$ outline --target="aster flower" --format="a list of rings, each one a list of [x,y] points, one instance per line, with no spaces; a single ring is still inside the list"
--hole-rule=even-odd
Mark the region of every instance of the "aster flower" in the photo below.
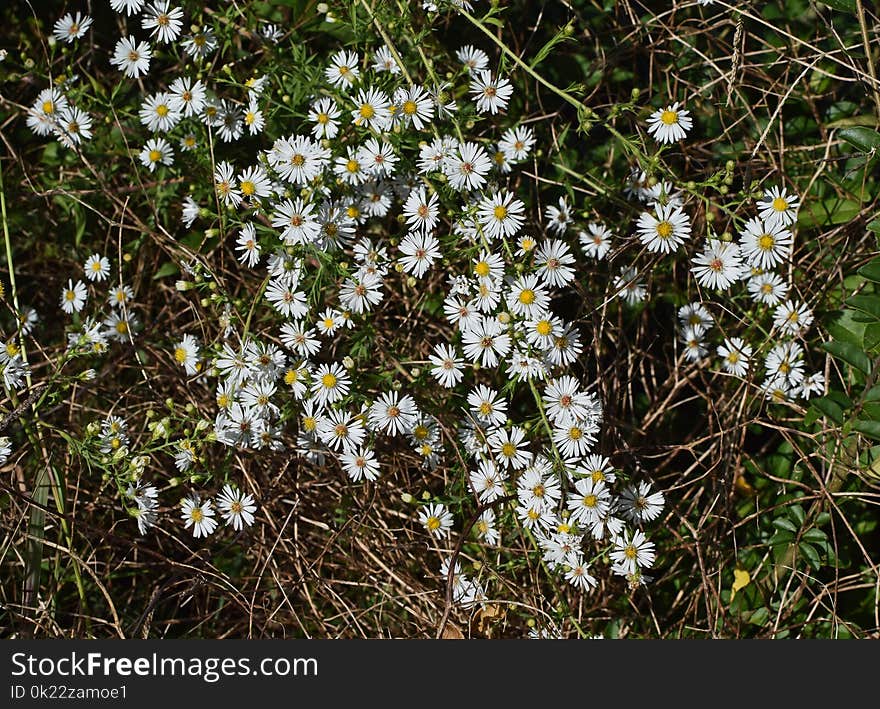
[[[637,228],[640,241],[652,252],[668,254],[676,250],[684,241],[690,237],[691,231],[690,219],[680,208],[670,204],[665,206],[657,204],[654,212],[645,212],[639,217]]]
[[[653,135],[660,144],[672,143],[685,138],[693,123],[688,111],[679,107],[681,103],[677,102],[663,109],[659,109],[652,113],[648,120],[648,132]]]

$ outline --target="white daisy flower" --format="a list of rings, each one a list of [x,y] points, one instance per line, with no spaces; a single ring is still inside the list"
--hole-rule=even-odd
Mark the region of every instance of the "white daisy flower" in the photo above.
[[[217,48],[218,44],[214,32],[206,26],[202,26],[198,31],[184,39],[182,45],[186,53],[193,57],[204,59]]]
[[[534,274],[522,275],[509,286],[507,301],[509,309],[517,316],[530,319],[546,312],[550,301],[548,294],[539,280],[538,276]]]
[[[740,235],[740,246],[744,260],[751,266],[764,270],[770,269],[788,259],[790,254],[793,238],[791,233],[782,222],[769,222],[756,218],[752,218],[744,224],[744,229]]]
[[[180,366],[184,367],[186,374],[191,376],[197,374],[199,370],[199,363],[200,349],[198,340],[190,334],[186,334],[181,341],[176,344],[174,350],[174,359]]]
[[[330,139],[335,138],[338,133],[339,127],[339,119],[341,112],[334,101],[331,97],[322,97],[312,104],[308,115],[309,121],[314,124],[312,131],[316,139]]]
[[[165,92],[159,92],[149,97],[142,103],[139,113],[141,123],[154,132],[169,132],[181,120],[181,113],[175,108],[177,101],[171,93]]]
[[[477,215],[484,233],[490,240],[512,236],[522,225],[524,221],[523,213],[525,208],[524,204],[509,191],[505,190],[504,192],[482,197],[478,207]]]
[[[195,81],[188,77],[177,77],[169,87],[170,99],[169,106],[175,111],[186,117],[198,115],[202,112],[205,106],[207,97],[207,89],[200,79]]]
[[[380,476],[380,467],[373,451],[368,448],[362,447],[356,450],[351,450],[343,452],[340,457],[340,461],[346,473],[352,481],[358,482],[365,479],[369,481],[374,481]]]
[[[654,544],[647,539],[642,531],[636,530],[629,534],[624,534],[614,540],[614,548],[610,553],[611,558],[625,574],[635,574],[642,568],[649,568],[653,565],[656,556]]]
[[[595,259],[600,260],[604,259],[611,247],[612,232],[602,224],[596,223],[591,223],[587,225],[587,230],[578,232],[579,241],[585,254]]]
[[[492,162],[485,150],[478,143],[466,142],[457,145],[442,161],[442,169],[452,187],[459,191],[466,191],[480,188],[486,181],[485,175],[491,170]]]
[[[657,109],[648,119],[648,132],[654,136],[656,140],[662,144],[667,143],[672,143],[685,138],[693,123],[688,111],[679,107],[681,103],[677,102],[663,109]]]
[[[726,338],[723,344],[717,347],[717,353],[722,359],[722,368],[728,373],[740,377],[744,377],[748,371],[750,359],[753,351],[752,345],[747,344],[742,338],[736,337],[731,338]]]
[[[468,72],[473,73],[487,69],[489,61],[489,57],[483,50],[476,48],[472,45],[464,45],[456,51],[456,56]]]
[[[152,172],[160,165],[171,166],[174,161],[174,154],[173,149],[164,138],[158,137],[147,141],[139,156],[140,162]]]
[[[401,69],[387,45],[383,45],[373,54],[373,70],[377,72],[388,72],[392,74],[399,74]]]
[[[330,59],[330,65],[325,70],[325,75],[327,79],[332,85],[343,89],[347,89],[357,81],[359,74],[359,56],[354,52],[346,50],[340,50]]]
[[[507,417],[507,401],[496,390],[484,385],[478,385],[468,394],[467,401],[471,411],[480,422],[497,426],[503,426]]]
[[[476,108],[479,113],[489,112],[493,115],[507,108],[508,102],[513,92],[513,87],[508,80],[503,78],[493,79],[491,72],[487,70],[480,70],[472,73],[470,87],[470,91],[476,103]]]
[[[151,36],[155,36],[160,43],[171,43],[181,35],[183,12],[181,8],[169,8],[170,0],[159,0],[146,7],[146,11],[142,19],[142,27],[146,30],[151,30]]]
[[[313,378],[312,391],[316,404],[323,407],[337,402],[347,395],[350,389],[351,380],[347,371],[339,363],[321,364],[317,369]]]
[[[680,208],[670,204],[665,206],[657,204],[654,212],[645,212],[640,215],[637,226],[640,241],[653,253],[673,253],[684,241],[690,237],[691,231],[690,219]]]
[[[249,493],[245,493],[226,483],[217,499],[217,504],[225,521],[227,526],[231,526],[237,531],[241,531],[244,526],[252,526],[254,521],[254,513],[257,507],[253,497]]]
[[[788,290],[788,286],[785,282],[778,274],[771,272],[765,272],[750,278],[747,285],[749,293],[754,301],[771,306],[776,305],[786,297]]]
[[[216,528],[217,523],[214,517],[215,513],[210,500],[202,501],[199,495],[194,494],[181,501],[182,511],[182,516],[187,530],[192,526],[194,538],[206,537],[213,533]]]
[[[435,345],[433,354],[429,356],[429,360],[432,365],[431,373],[444,388],[451,388],[457,385],[463,377],[462,366],[464,361],[458,357],[453,345],[442,343]]]
[[[635,267],[621,267],[619,274],[615,277],[614,284],[614,288],[617,296],[625,300],[629,305],[633,305],[644,300],[647,294],[647,291],[644,284],[640,279],[640,275]]]
[[[67,285],[62,291],[60,302],[61,307],[64,312],[68,314],[81,311],[84,306],[87,299],[87,292],[86,285],[81,281],[77,281],[75,285],[70,278]]]
[[[87,15],[83,16],[80,12],[77,12],[75,18],[69,13],[66,14],[54,24],[53,32],[56,39],[70,44],[76,39],[82,37],[91,25],[93,21],[91,17]]]
[[[575,263],[575,258],[570,252],[569,246],[563,241],[558,239],[544,241],[535,255],[535,264],[538,274],[549,287],[562,287],[574,281],[575,270],[570,265]]]
[[[442,254],[439,248],[439,243],[435,237],[429,234],[419,233],[409,233],[400,243],[398,248],[403,255],[400,262],[406,272],[411,273],[418,278],[422,277],[427,270],[433,265],[435,259],[442,258]]]
[[[391,104],[387,96],[380,90],[373,88],[359,90],[357,95],[354,99],[355,109],[351,110],[352,124],[366,128],[374,128],[380,131],[384,129],[389,122],[391,117],[390,108]]]
[[[757,207],[759,211],[759,217],[770,227],[783,227],[793,224],[797,218],[797,211],[800,205],[796,195],[789,195],[785,187],[775,186],[765,192],[763,199],[757,202]]]
[[[733,243],[723,242],[717,239],[711,239],[704,247],[703,252],[692,259],[693,266],[691,270],[702,287],[724,291],[728,290],[733,283],[738,280],[742,265],[739,246]]]
[[[96,253],[89,257],[84,264],[84,268],[85,276],[88,280],[101,282],[107,279],[110,273],[110,261],[105,257]]]
[[[127,76],[136,79],[148,73],[150,68],[151,50],[147,42],[139,42],[132,36],[121,38],[116,44],[111,62],[115,66]]]
[[[504,152],[510,162],[521,162],[527,158],[535,142],[534,134],[530,127],[524,126],[508,129],[503,133],[498,145],[499,149]]]
[[[786,300],[785,302],[777,306],[774,312],[774,326],[780,328],[781,332],[786,335],[797,335],[810,326],[814,318],[812,311],[805,303],[797,301]]]
[[[430,96],[423,87],[416,85],[409,88],[400,88],[395,92],[393,102],[397,109],[394,115],[394,120],[404,126],[412,125],[416,130],[421,130],[430,124],[434,115],[434,103]]]
[[[255,226],[251,223],[247,223],[243,227],[236,241],[236,251],[240,252],[238,258],[239,262],[252,268],[259,263],[261,255],[260,247],[256,237]]]
[[[440,538],[448,535],[451,529],[453,523],[453,519],[452,515],[442,503],[431,503],[420,509],[418,513],[419,520],[431,535]]]
[[[397,391],[390,391],[382,394],[372,405],[368,414],[368,422],[373,429],[377,429],[392,436],[407,433],[411,430],[418,420],[418,409],[412,397],[408,395],[400,397]]]

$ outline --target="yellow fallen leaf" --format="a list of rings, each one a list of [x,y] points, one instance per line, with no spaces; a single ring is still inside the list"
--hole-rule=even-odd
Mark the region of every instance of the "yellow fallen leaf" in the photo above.
[[[738,591],[748,586],[751,580],[749,572],[743,569],[734,569],[734,579],[730,600],[732,601]]]

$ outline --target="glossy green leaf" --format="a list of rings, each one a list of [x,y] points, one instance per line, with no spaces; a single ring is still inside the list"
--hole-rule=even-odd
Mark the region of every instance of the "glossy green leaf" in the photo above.
[[[857,419],[853,425],[853,429],[876,440],[880,440],[880,421]]]
[[[821,344],[820,347],[831,354],[836,358],[849,364],[866,375],[870,373],[871,363],[867,356],[861,349],[850,343],[833,340]]]
[[[841,129],[838,133],[838,137],[852,145],[862,152],[869,152],[880,147],[880,133],[873,129],[861,126],[854,126]]]
[[[858,273],[867,279],[873,282],[880,283],[880,258],[876,258],[864,266],[859,269]],[[878,229],[880,229],[880,220],[875,220],[878,224]],[[871,226],[869,223],[869,229]]]
[[[845,303],[849,306],[861,312],[869,315],[876,319],[880,319],[880,296],[873,294],[859,294],[846,299]]]

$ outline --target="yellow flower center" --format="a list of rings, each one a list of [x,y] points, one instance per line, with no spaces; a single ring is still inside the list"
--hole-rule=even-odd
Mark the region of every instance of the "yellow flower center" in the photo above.
[[[355,159],[351,159],[347,161],[346,166],[347,171],[353,174],[359,172],[359,164]]]
[[[672,125],[678,123],[678,113],[667,109],[662,112],[661,116],[661,120],[664,124],[668,125]]]
[[[477,275],[481,277],[485,277],[489,275],[490,271],[490,265],[485,261],[479,261],[475,266],[474,270]]]
[[[54,111],[54,103],[50,100],[44,101],[42,105],[42,109],[45,114],[52,114]]]
[[[326,329],[332,329],[335,323],[335,319],[327,317],[323,319],[323,324]]]
[[[247,180],[241,182],[241,189],[242,193],[246,196],[251,196],[255,194],[256,190],[255,184],[251,181]]]
[[[300,154],[295,154],[291,159],[291,164],[298,167],[303,165],[305,161],[305,157]]]
[[[582,502],[583,506],[587,507],[592,508],[596,507],[598,500],[597,496],[593,494],[588,495],[584,496]]]
[[[637,555],[637,549],[631,544],[626,546],[624,550],[624,554],[626,558],[632,560],[636,559]]]
[[[116,323],[115,328],[118,334],[124,334],[128,333],[128,325],[126,321],[122,320]]]
[[[164,104],[160,104],[155,109],[157,114],[161,117],[167,116],[169,112],[169,108]]]
[[[360,116],[364,119],[368,120],[373,118],[375,115],[375,110],[373,106],[369,104],[363,104],[360,108]]]
[[[591,478],[594,483],[602,482],[607,478],[602,470],[597,469],[591,472]]]
[[[158,149],[153,149],[149,151],[148,155],[150,162],[158,162],[161,158],[161,153]]]
[[[502,220],[506,218],[508,214],[508,210],[504,205],[499,205],[494,207],[493,213],[495,218],[499,220]]]
[[[417,111],[417,106],[415,102],[411,100],[408,100],[403,103],[402,108],[403,113],[410,116],[414,115]]]
[[[321,112],[317,116],[317,121],[319,124],[326,125],[329,121],[329,115],[326,113]]]
[[[293,385],[298,379],[298,373],[296,369],[290,369],[285,372],[284,380],[287,385]]]
[[[423,440],[428,437],[429,432],[427,427],[421,424],[419,424],[414,428],[413,433],[413,437],[419,440]]]
[[[536,327],[536,331],[540,336],[545,337],[551,334],[552,330],[552,324],[547,320],[542,320],[537,323]]]
[[[759,248],[765,251],[772,249],[775,244],[775,239],[771,234],[765,233],[758,238],[758,244]]]
[[[441,527],[441,523],[440,519],[435,516],[432,516],[428,518],[426,525],[428,530],[432,532],[435,531]]]
[[[786,211],[789,207],[787,200],[780,196],[773,199],[772,204],[772,208],[777,211],[782,212]]]
[[[337,383],[337,377],[333,374],[328,372],[322,376],[321,382],[324,387],[328,389],[331,389],[335,387]]]
[[[579,440],[582,436],[582,430],[578,427],[572,427],[569,432],[569,436],[571,440]]]
[[[492,411],[492,406],[490,402],[483,401],[479,406],[480,413],[484,416],[488,416]]]
[[[187,351],[181,347],[175,348],[174,357],[178,363],[183,364],[187,360],[188,356]],[[223,396],[218,398],[218,405],[220,402],[220,398],[226,399],[227,398],[224,394]],[[223,404],[220,405],[223,406]]]
[[[657,224],[656,228],[656,232],[658,236],[662,239],[667,239],[672,235],[673,231],[673,227],[670,222],[666,221],[662,221]]]
[[[307,432],[311,432],[315,430],[317,423],[315,418],[310,416],[303,417],[303,427]]]
[[[516,453],[516,447],[512,442],[508,442],[503,444],[501,451],[503,456],[507,458],[512,458]]]
[[[519,295],[519,302],[524,305],[530,305],[534,303],[536,296],[534,290],[530,289],[523,289]]]
[[[194,523],[200,523],[203,519],[203,513],[200,507],[196,507],[191,510],[190,516]]]

